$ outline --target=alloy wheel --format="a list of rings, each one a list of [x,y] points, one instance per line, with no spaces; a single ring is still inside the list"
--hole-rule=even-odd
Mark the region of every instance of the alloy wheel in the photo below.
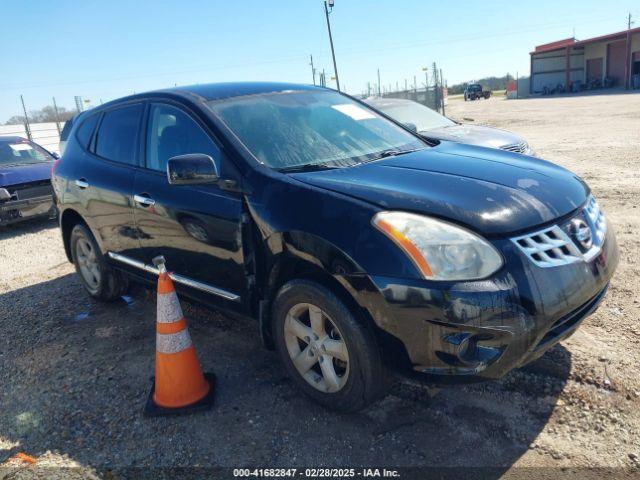
[[[292,307],[287,314],[284,324],[284,336],[287,349],[293,364],[302,377],[312,386],[318,390],[327,393],[334,393],[343,388],[347,381],[349,373],[349,356],[346,344],[342,335],[333,320],[321,309],[313,304],[301,303]]]
[[[101,277],[98,260],[95,250],[89,240],[85,238],[79,238],[76,243],[76,260],[81,276],[90,289],[95,291],[99,288]]]

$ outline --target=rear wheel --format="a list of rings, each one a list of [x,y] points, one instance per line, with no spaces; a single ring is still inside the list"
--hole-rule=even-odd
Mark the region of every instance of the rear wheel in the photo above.
[[[78,224],[73,227],[70,237],[70,249],[76,270],[85,289],[92,297],[102,301],[112,301],[124,295],[128,288],[128,281],[123,275],[110,267],[107,263],[92,234],[85,225]]]
[[[274,336],[278,351],[287,371],[302,391],[317,402],[329,408],[340,411],[356,411],[366,406],[384,393],[386,385],[384,371],[376,340],[370,329],[356,318],[346,305],[331,291],[312,281],[296,280],[288,283],[281,288],[274,302]]]

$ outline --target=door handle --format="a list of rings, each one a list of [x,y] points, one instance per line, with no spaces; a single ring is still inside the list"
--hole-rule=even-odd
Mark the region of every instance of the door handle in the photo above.
[[[75,181],[76,186],[81,189],[85,189],[89,187],[89,183],[87,182],[85,178],[80,178]]]
[[[134,201],[141,205],[145,207],[153,206],[155,204],[155,200],[149,197],[144,195],[140,195],[136,194],[135,196],[134,194]]]

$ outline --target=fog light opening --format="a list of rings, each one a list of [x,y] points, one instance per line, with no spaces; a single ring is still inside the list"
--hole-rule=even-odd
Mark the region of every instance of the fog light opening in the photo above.
[[[448,335],[444,340],[455,347],[448,355],[450,363],[452,361],[459,365],[473,368],[477,368],[488,365],[497,359],[502,354],[505,346],[491,346],[490,343],[494,338],[486,334],[477,334],[469,332],[465,332],[452,335]]]
[[[460,361],[466,364],[476,364],[478,363],[476,358],[477,344],[475,340],[472,336],[467,336],[459,344],[457,349],[456,354]]]

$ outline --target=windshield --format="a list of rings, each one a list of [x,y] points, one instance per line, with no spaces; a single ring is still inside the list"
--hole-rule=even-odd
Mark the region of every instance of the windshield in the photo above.
[[[13,141],[0,140],[0,165],[32,164],[51,161],[54,159],[42,148],[25,140],[11,140]]]
[[[428,131],[433,129],[455,125],[455,122],[423,105],[412,101],[402,102],[372,103],[372,105],[397,121],[404,124],[412,124],[416,126],[418,132]]]
[[[411,134],[367,108],[338,93],[329,91],[287,91],[283,92],[246,96],[209,102],[210,107],[244,144],[259,161],[272,168],[290,170],[304,166],[346,167],[388,156],[423,148],[428,145]]]

